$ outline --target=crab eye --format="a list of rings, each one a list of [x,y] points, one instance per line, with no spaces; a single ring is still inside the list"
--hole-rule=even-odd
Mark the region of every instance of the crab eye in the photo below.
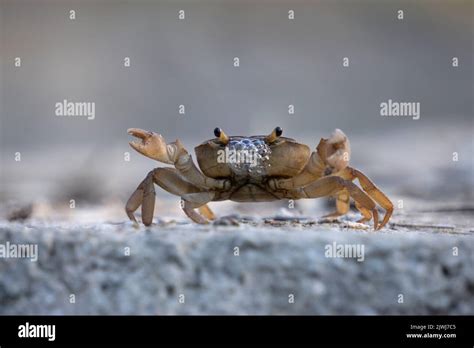
[[[214,134],[218,139],[219,137],[219,141],[225,145],[229,142],[229,139],[227,135],[218,127],[217,126],[214,130]]]
[[[281,127],[276,127],[272,132],[272,133],[265,138],[265,139],[268,144],[270,144],[276,141],[278,137],[279,137],[282,135],[283,131]]]

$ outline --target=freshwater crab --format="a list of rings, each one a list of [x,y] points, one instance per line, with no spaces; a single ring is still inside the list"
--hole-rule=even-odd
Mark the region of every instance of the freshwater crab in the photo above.
[[[153,219],[155,199],[155,191],[154,184],[173,194],[181,197],[183,210],[190,219],[199,224],[207,224],[216,217],[207,205],[208,202],[229,200],[239,202],[263,202],[286,199],[291,200],[332,196],[336,197],[336,211],[325,217],[335,217],[348,213],[351,196],[362,216],[359,222],[373,221],[375,231],[386,225],[393,212],[393,203],[362,172],[349,166],[350,152],[350,142],[342,130],[336,129],[328,139],[321,139],[315,151],[311,152],[308,146],[282,136],[282,128],[276,127],[268,136],[261,135],[245,137],[239,136],[227,136],[219,127],[214,130],[215,137],[197,146],[195,151],[200,169],[195,165],[190,155],[179,140],[167,144],[162,136],[156,133],[135,128],[128,129],[128,133],[139,140],[130,142],[131,147],[145,156],[175,167],[154,168],[139,185],[126,204],[126,212],[129,218],[136,223],[134,212],[142,205],[142,220],[145,225],[150,225]],[[387,212],[379,225],[377,203]],[[361,188],[353,183],[355,179],[359,181]]]

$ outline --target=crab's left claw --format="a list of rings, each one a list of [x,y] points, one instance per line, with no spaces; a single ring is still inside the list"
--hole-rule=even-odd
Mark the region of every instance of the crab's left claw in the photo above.
[[[321,139],[317,147],[317,152],[320,157],[324,163],[336,169],[337,172],[347,167],[349,163],[351,151],[349,141],[347,137],[340,129],[336,129],[331,135],[328,139]]]
[[[173,143],[167,144],[161,135],[153,132],[135,128],[131,128],[127,130],[128,134],[140,139],[142,139],[129,142],[130,146],[140,153],[148,157],[167,164],[174,164],[182,153],[186,151],[180,141],[178,140]]]

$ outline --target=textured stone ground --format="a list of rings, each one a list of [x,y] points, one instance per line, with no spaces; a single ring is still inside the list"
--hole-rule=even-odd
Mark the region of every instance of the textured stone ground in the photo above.
[[[233,219],[221,219],[217,226],[200,226],[179,221],[160,222],[150,228],[135,229],[130,223],[74,224],[54,224],[36,221],[21,223],[0,222],[0,242],[21,243],[38,243],[39,259],[36,263],[25,259],[0,259],[0,314],[387,314],[474,314],[474,233],[471,210],[443,213],[443,225],[436,222],[437,212],[421,213],[395,216],[389,228],[376,232],[352,221],[356,215],[338,222],[293,218],[245,219],[237,216],[238,226]],[[364,247],[364,260],[360,262],[353,258],[330,258],[325,256],[325,246],[336,244],[357,244]],[[75,304],[70,303],[70,294],[75,294]]]

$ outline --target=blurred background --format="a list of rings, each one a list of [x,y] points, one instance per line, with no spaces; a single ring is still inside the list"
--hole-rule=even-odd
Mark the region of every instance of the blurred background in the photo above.
[[[180,138],[191,153],[194,146],[213,136],[213,130],[217,125],[231,135],[266,134],[277,125],[283,127],[285,135],[299,140],[314,148],[321,137],[328,137],[335,127],[342,129],[352,141],[352,164],[367,174],[394,200],[413,201],[412,209],[430,206],[466,206],[474,199],[473,80],[473,1],[99,1],[2,0],[0,4],[1,117],[0,126],[0,199],[3,218],[13,206],[33,205],[36,217],[58,219],[127,220],[122,208],[129,195],[152,168],[163,165],[135,153],[128,145],[127,128],[136,127],[160,132],[168,142]],[[420,102],[421,119],[380,116],[380,103],[389,101]],[[95,102],[95,119],[55,116],[55,104],[64,100],[75,102]],[[157,216],[173,215],[179,208],[179,199],[157,189]],[[77,210],[68,209],[70,199],[75,199]],[[458,57],[459,67],[452,67],[452,57]],[[21,67],[14,66],[16,57],[21,57]],[[123,66],[125,57],[130,57],[130,67]],[[349,67],[343,67],[343,57],[349,58]],[[234,67],[234,57],[239,57],[240,67]],[[184,10],[185,19],[178,19],[179,10]],[[289,10],[294,10],[295,19],[288,19]],[[185,114],[179,114],[179,105],[185,105]],[[294,114],[288,114],[288,105],[294,105]],[[403,10],[404,20],[397,19],[399,10]],[[251,205],[238,205],[251,213]],[[228,203],[225,209],[232,209],[238,204]],[[75,11],[75,19],[70,19],[70,10]]]

